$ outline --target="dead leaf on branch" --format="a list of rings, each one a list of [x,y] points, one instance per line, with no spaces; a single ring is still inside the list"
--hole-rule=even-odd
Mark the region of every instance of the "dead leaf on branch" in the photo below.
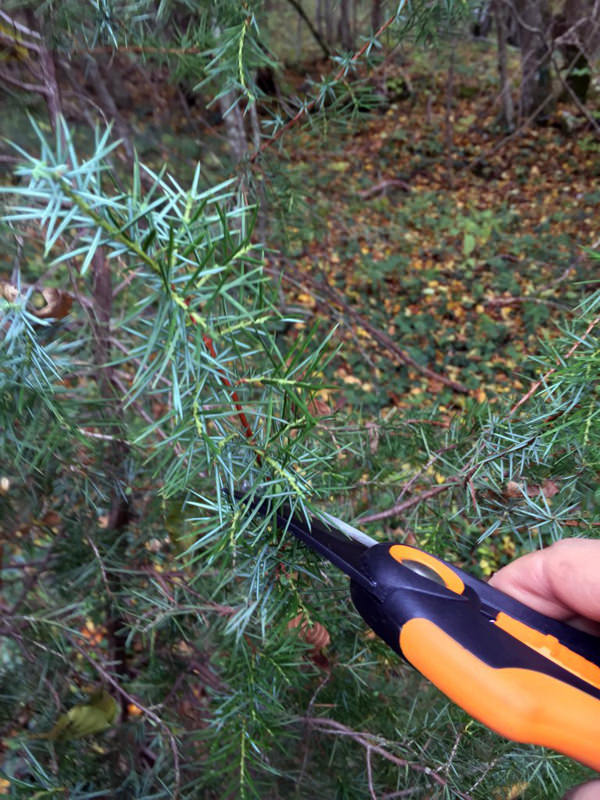
[[[508,498],[515,498],[522,497],[523,493],[523,489],[522,485],[515,481],[508,481],[505,487],[504,492],[504,496]]]
[[[309,656],[311,660],[316,666],[327,669],[329,665],[329,661],[324,652],[325,648],[330,644],[331,639],[328,631],[321,623],[315,622],[311,625],[307,621],[305,616],[302,612],[288,622],[287,626],[288,630],[299,628],[299,636],[303,641],[312,646]]]
[[[70,312],[73,302],[73,297],[66,291],[52,287],[46,287],[32,291],[26,308],[31,314],[41,319],[62,319]],[[0,297],[4,298],[8,303],[16,303],[23,294],[16,286],[6,281],[0,281]]]
[[[507,482],[504,491],[505,498],[517,498],[521,497],[525,494],[529,497],[535,497],[541,494],[547,499],[549,499],[556,495],[561,490],[556,482],[551,479],[545,479],[541,485],[537,484],[530,484],[522,483],[512,480]]]

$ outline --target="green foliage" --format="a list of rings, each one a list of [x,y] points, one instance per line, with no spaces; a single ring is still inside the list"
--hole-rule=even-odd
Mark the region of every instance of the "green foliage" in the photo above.
[[[452,751],[452,771],[439,795],[476,784],[479,798],[535,770],[531,798],[574,779],[565,760],[541,757],[537,750],[502,743],[447,705],[381,644],[365,638],[364,627],[344,602],[345,581],[277,532],[231,508],[232,493],[246,481],[277,498],[301,502],[357,483],[361,472],[370,476],[362,504],[369,511],[392,504],[396,488],[428,464],[450,485],[437,502],[415,508],[405,520],[424,547],[487,573],[521,548],[559,538],[574,520],[586,534],[600,521],[596,493],[598,426],[596,373],[599,348],[589,326],[599,301],[592,296],[562,342],[554,342],[538,366],[548,374],[526,414],[469,403],[447,430],[391,421],[381,428],[378,449],[360,432],[322,430],[310,409],[332,349],[319,329],[308,330],[283,350],[277,332],[280,318],[248,225],[248,213],[230,182],[204,189],[197,169],[189,190],[136,164],[128,192],[110,171],[108,135],[98,135],[94,154],[79,159],[65,125],[53,148],[39,130],[40,156],[23,155],[20,185],[10,188],[9,224],[39,224],[46,255],[59,268],[76,264],[78,292],[100,302],[93,282],[104,259],[110,259],[125,289],[112,307],[112,334],[119,343],[108,366],[95,361],[93,328],[82,308],[68,324],[42,324],[27,311],[27,294],[3,306],[5,336],[2,446],[10,466],[10,489],[1,499],[5,525],[21,533],[10,547],[13,563],[41,561],[46,571],[29,587],[17,572],[4,593],[14,607],[5,620],[4,679],[7,724],[14,724],[26,694],[34,738],[14,729],[6,769],[13,792],[54,791],[67,784],[74,797],[91,798],[110,787],[115,796],[137,797],[231,793],[241,797],[285,793],[297,777],[305,793],[360,797],[369,789],[359,753],[376,741],[387,753],[373,780],[382,791],[405,786],[397,770],[398,758],[416,764],[409,785],[423,793],[432,791],[424,766],[443,763]],[[109,678],[111,723],[116,695],[141,710],[103,733],[102,762],[87,744],[85,765],[75,761],[72,739],[110,727],[96,720],[95,703],[76,705],[56,720],[48,685],[67,707],[70,688]],[[312,660],[310,646],[287,625],[300,612],[312,623],[326,624],[335,639],[324,663]],[[102,523],[116,489],[145,511],[123,531]],[[116,476],[105,469],[115,437],[131,443]],[[100,390],[100,374],[108,367],[123,385],[114,401]],[[116,672],[106,659],[124,645],[127,659]],[[301,743],[307,736],[322,743],[330,769],[323,771],[321,750]],[[17,672],[40,650],[26,681],[15,682]],[[133,755],[141,745],[152,753],[152,763],[143,767]],[[242,407],[253,430],[249,438],[235,407]],[[470,492],[449,482],[458,475],[468,477]],[[60,741],[56,756],[39,730]],[[484,765],[491,746],[497,757],[493,772]],[[107,404],[116,402],[117,417],[107,417]],[[63,737],[57,729],[68,724],[75,731]]]
[[[371,635],[347,602],[347,581],[285,535],[237,506],[235,492],[261,492],[300,511],[328,507],[342,518],[384,510],[435,485],[444,491],[372,526],[378,537],[414,536],[417,543],[484,576],[519,553],[574,532],[594,536],[600,519],[598,468],[598,294],[593,294],[538,359],[523,364],[504,322],[480,309],[484,280],[460,301],[469,314],[463,330],[442,328],[438,320],[455,312],[431,264],[418,271],[406,251],[381,258],[361,251],[359,234],[380,235],[352,208],[347,247],[346,256],[362,260],[354,297],[375,317],[381,310],[372,288],[389,295],[389,281],[398,279],[398,307],[387,319],[420,365],[434,363],[440,350],[444,367],[464,368],[472,397],[443,393],[426,409],[413,372],[364,364],[364,342],[343,355],[348,366],[341,405],[339,365],[331,325],[311,320],[299,306],[281,309],[280,291],[254,233],[253,181],[211,176],[198,166],[186,183],[136,160],[128,173],[114,160],[116,145],[107,130],[83,147],[62,120],[52,143],[42,124],[34,123],[37,153],[21,143],[15,183],[5,187],[7,245],[14,254],[16,299],[0,298],[0,410],[3,633],[0,650],[0,718],[10,796],[91,798],[352,797],[410,792],[417,798],[502,798],[525,780],[527,800],[556,794],[588,773],[563,757],[501,740],[452,706]],[[122,41],[187,50],[161,55],[176,75],[211,90],[213,99],[232,90],[242,106],[258,96],[253,74],[257,65],[277,63],[259,33],[259,3],[161,3],[155,16],[141,3],[99,5],[97,17],[40,3],[37,12],[68,40],[77,29],[90,44]],[[515,236],[518,220],[510,206],[457,211],[453,200],[425,190],[397,204],[379,200],[390,219],[381,238],[397,244],[416,229],[433,230],[456,240],[456,274],[482,274],[501,291],[516,292],[520,285],[506,259],[527,256],[520,278],[538,269],[533,257],[557,238],[550,227],[529,238]],[[264,173],[274,183],[272,212],[298,254],[322,234],[306,223],[336,210],[332,200],[310,197],[308,177],[329,192],[333,174],[344,179],[352,166],[343,154],[329,166],[296,163],[284,153],[265,164]],[[356,64],[345,54],[335,63],[342,79],[314,81],[308,98],[297,102],[318,135],[340,129],[366,98],[354,83]],[[516,371],[544,376],[534,397],[517,409],[511,392],[482,397],[479,383],[494,373],[493,358],[504,347]],[[467,13],[467,4],[414,4],[415,20],[400,3],[397,16],[423,38],[451,32]],[[74,293],[73,312],[64,318],[41,319],[31,310],[32,285],[47,281]],[[445,157],[438,137],[413,144],[419,166]],[[548,320],[547,305],[530,303],[531,329]],[[306,635],[322,626],[332,643],[317,648]],[[287,119],[274,110],[268,132],[279,132]],[[401,394],[401,405],[387,410],[388,390]],[[332,265],[331,284],[343,279]],[[300,615],[307,627],[289,624]]]
[[[329,490],[337,470],[309,407],[329,352],[328,336],[313,328],[283,352],[275,336],[281,319],[273,304],[273,286],[262,270],[259,250],[252,244],[248,210],[238,200],[231,181],[203,190],[199,168],[186,191],[167,175],[157,175],[136,164],[128,193],[119,188],[107,158],[113,148],[106,133],[98,137],[92,157],[80,160],[64,123],[53,148],[38,128],[40,155],[22,153],[21,184],[10,190],[9,224],[40,223],[45,254],[59,269],[66,263],[77,267],[79,290],[91,298],[89,312],[65,325],[51,321],[41,326],[27,311],[27,292],[3,306],[3,450],[10,465],[8,494],[2,501],[6,524],[17,530],[23,516],[25,528],[13,553],[16,560],[47,559],[55,581],[22,596],[19,579],[6,594],[17,604],[9,625],[26,630],[23,655],[37,642],[53,642],[48,655],[63,680],[62,691],[73,681],[93,680],[95,659],[77,663],[86,641],[84,624],[101,625],[107,601],[122,630],[100,635],[104,649],[115,636],[152,655],[146,672],[131,683],[132,691],[144,691],[150,703],[178,689],[163,659],[178,640],[186,643],[189,660],[223,636],[226,652],[222,679],[229,687],[211,721],[211,750],[220,765],[224,742],[237,742],[237,780],[245,793],[257,764],[264,764],[264,730],[248,700],[283,724],[280,694],[296,667],[302,643],[286,634],[284,620],[294,615],[299,590],[290,595],[277,578],[277,543],[264,527],[228,511],[234,490],[244,481],[297,502],[312,495],[311,482],[321,492]],[[109,366],[96,361],[103,334],[93,327],[104,299],[96,292],[100,272],[109,259],[127,288],[112,307],[113,335],[119,343]],[[162,527],[160,508],[138,484],[159,475],[162,496],[181,506],[189,497],[190,538],[165,538],[174,520]],[[109,513],[116,493],[148,507],[142,526],[131,528],[126,541],[118,529],[101,529],[103,514]],[[171,547],[184,555],[189,583],[171,585],[176,597],[160,582],[160,563]],[[41,677],[51,666],[39,663],[42,672],[25,686],[38,713],[48,705]],[[80,735],[100,729],[78,705],[63,717]],[[104,468],[117,439],[131,442],[114,474]],[[283,641],[269,644],[268,632],[276,618]],[[202,771],[209,784],[221,774],[221,767]],[[34,506],[23,510],[26,492],[32,492]],[[216,615],[207,633],[204,614]],[[114,403],[116,418],[107,416],[107,404]],[[40,506],[50,502],[51,522]],[[151,553],[158,536],[162,539],[154,559]],[[103,373],[113,386],[103,390]],[[220,625],[218,608],[228,609]],[[246,423],[234,410],[243,406]],[[123,780],[123,764],[113,779]]]

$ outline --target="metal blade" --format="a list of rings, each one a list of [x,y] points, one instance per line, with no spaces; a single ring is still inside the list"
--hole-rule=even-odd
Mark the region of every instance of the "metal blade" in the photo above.
[[[288,504],[278,507],[275,514],[278,527],[291,533],[309,547],[323,556],[365,589],[370,590],[376,585],[366,574],[362,556],[376,541],[367,535],[329,514],[323,514],[331,528],[314,516],[307,521],[297,513],[293,513],[292,508]],[[243,503],[250,506],[263,516],[269,516],[272,512],[272,505],[261,498],[244,499]]]
[[[378,541],[351,525],[326,512],[320,512],[322,517],[333,526],[354,540],[362,543],[369,547],[376,545]]]

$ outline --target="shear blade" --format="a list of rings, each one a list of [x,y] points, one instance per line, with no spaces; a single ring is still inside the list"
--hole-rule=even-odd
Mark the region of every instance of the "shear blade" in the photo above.
[[[276,508],[275,515],[278,527],[291,533],[310,548],[323,556],[365,589],[372,590],[376,584],[367,576],[364,555],[368,549],[376,543],[373,539],[355,528],[328,514],[322,514],[329,525],[314,516],[307,520],[302,517],[286,503]],[[251,507],[263,516],[268,517],[273,511],[271,503],[259,497],[255,497],[241,501],[246,505]]]

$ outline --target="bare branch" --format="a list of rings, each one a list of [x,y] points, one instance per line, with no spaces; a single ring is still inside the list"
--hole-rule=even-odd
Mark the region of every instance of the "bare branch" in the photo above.
[[[448,781],[428,767],[416,762],[398,757],[382,745],[382,739],[368,732],[356,731],[331,718],[311,717],[306,717],[301,720],[312,728],[326,734],[348,737],[359,744],[371,753],[375,753],[386,760],[401,768],[418,772],[425,775],[434,783],[443,788],[447,787]],[[456,796],[462,800],[473,800],[470,795],[453,789]],[[370,784],[371,797],[373,797],[372,784]]]

